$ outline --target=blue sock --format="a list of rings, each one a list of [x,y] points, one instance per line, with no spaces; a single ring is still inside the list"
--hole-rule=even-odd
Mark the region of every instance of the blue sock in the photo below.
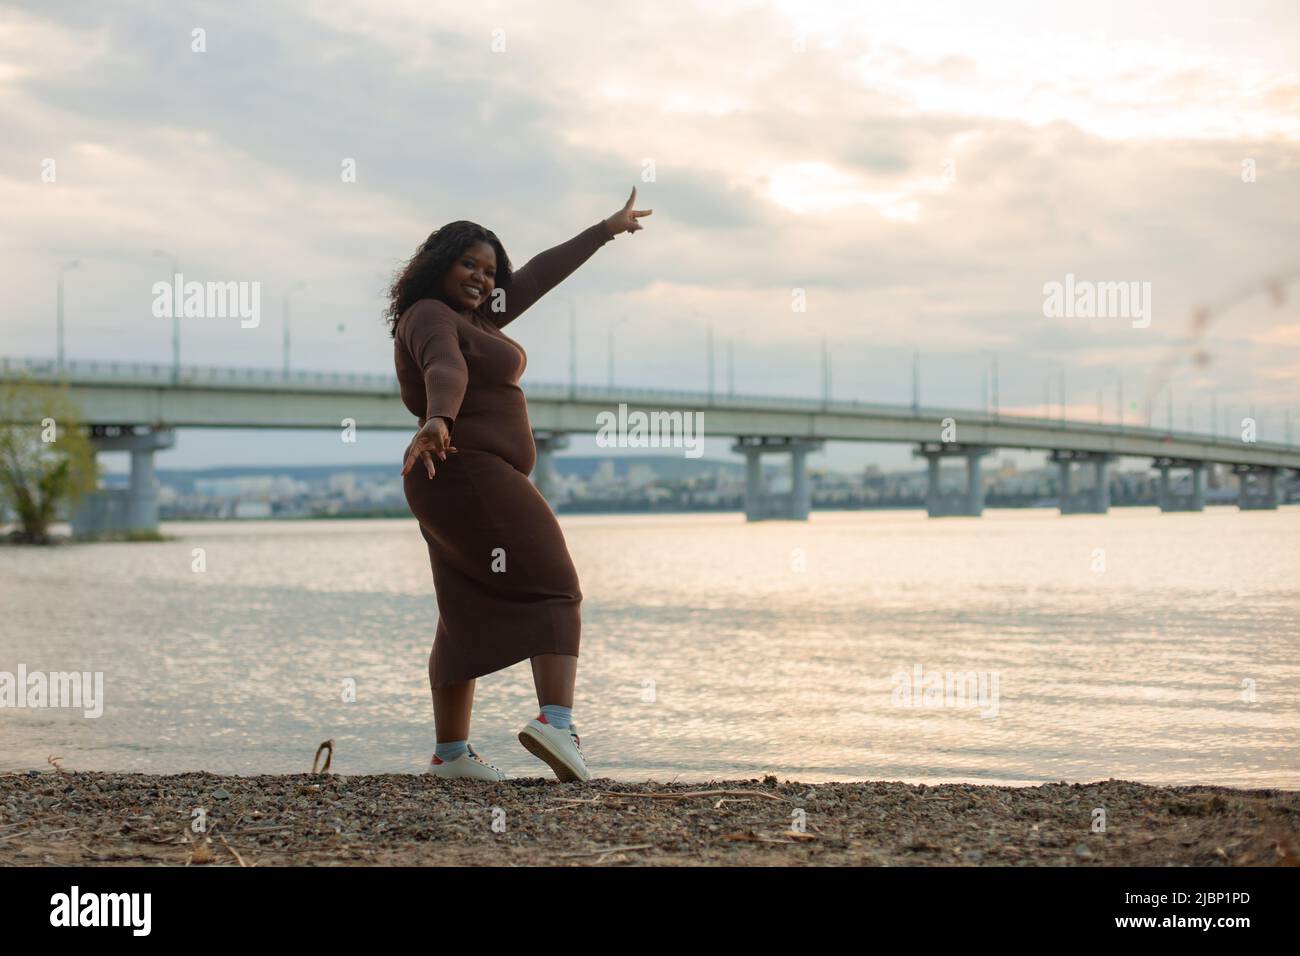
[[[572,708],[558,705],[543,705],[540,709],[542,714],[546,717],[546,722],[560,730],[568,730],[571,724]]]
[[[468,743],[466,739],[461,741],[447,742],[437,742],[435,750],[435,755],[440,759],[444,761],[449,761],[457,759],[468,752]]]

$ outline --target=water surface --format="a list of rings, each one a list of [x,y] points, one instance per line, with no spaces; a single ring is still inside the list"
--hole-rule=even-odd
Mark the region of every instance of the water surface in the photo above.
[[[815,512],[810,521],[746,524],[740,514],[561,518],[582,581],[584,626],[575,719],[595,773],[622,779],[697,780],[775,773],[800,779],[1019,782],[1106,779],[1300,788],[1300,507],[1275,512],[1167,514],[1143,508],[1064,517],[1048,510],[990,510],[980,519],[929,519],[921,512]],[[321,740],[335,740],[335,770],[345,773],[421,770],[435,742],[425,668],[437,610],[424,545],[410,520],[166,524],[169,542],[0,549],[0,671],[103,671],[105,716],[90,720],[71,710],[0,710],[0,769],[44,767],[49,754],[71,769],[258,773],[306,771]],[[514,738],[537,707],[527,663],[479,679],[471,742],[510,775],[548,773]],[[892,674],[965,673],[997,680],[996,706],[902,707]],[[356,702],[342,700],[346,680],[355,681]],[[201,547],[207,570],[192,569]]]

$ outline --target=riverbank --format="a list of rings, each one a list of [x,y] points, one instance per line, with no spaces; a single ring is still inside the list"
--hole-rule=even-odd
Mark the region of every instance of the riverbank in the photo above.
[[[1300,792],[1209,787],[1155,787],[1124,781],[1015,787],[965,785],[928,786],[886,782],[805,784],[774,778],[694,784],[562,783],[540,778],[515,779],[499,785],[440,780],[424,775],[293,775],[240,777],[198,773],[167,775],[49,772],[0,774],[0,865],[155,865],[264,866],[289,865],[811,865],[1267,866],[1300,864]],[[1105,832],[1093,832],[1099,810],[1104,810]]]

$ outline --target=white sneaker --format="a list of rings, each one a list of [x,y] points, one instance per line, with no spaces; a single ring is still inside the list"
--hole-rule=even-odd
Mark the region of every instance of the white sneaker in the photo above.
[[[580,748],[580,739],[574,726],[561,730],[548,723],[544,714],[539,713],[538,717],[530,720],[518,734],[519,741],[531,753],[548,764],[561,782],[585,781],[590,779],[590,774]]]
[[[443,778],[468,778],[498,781],[507,779],[504,773],[498,768],[482,760],[473,749],[469,748],[467,753],[453,760],[445,761],[434,755],[426,772]]]

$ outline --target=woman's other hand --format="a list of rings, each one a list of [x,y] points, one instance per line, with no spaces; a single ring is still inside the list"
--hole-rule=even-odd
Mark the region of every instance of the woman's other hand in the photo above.
[[[447,452],[455,453],[457,449],[451,444],[450,435],[446,419],[442,417],[434,417],[426,422],[414,436],[406,452],[401,473],[404,477],[420,460],[424,463],[429,479],[435,476],[435,469],[432,456],[436,454],[440,459],[445,461]]]
[[[604,221],[612,236],[624,232],[634,232],[644,228],[637,220],[642,217],[652,214],[653,209],[641,210],[632,209],[636,195],[636,188],[634,187],[628,200],[624,207]]]

